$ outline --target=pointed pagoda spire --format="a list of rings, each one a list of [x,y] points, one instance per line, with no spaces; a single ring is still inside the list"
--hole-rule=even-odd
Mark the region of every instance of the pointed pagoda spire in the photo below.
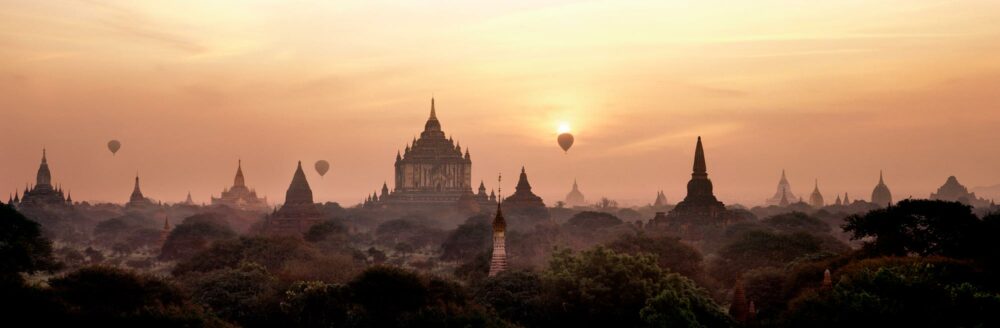
[[[130,203],[141,202],[145,200],[145,198],[140,189],[139,176],[137,172],[135,179],[134,188],[132,193],[130,197]]]
[[[697,142],[694,162],[693,169],[693,175],[707,175],[707,166],[704,153],[701,137],[699,135]]]
[[[299,161],[288,190],[286,192],[286,196],[285,205],[294,204],[294,205],[313,204],[313,197],[312,192],[302,168],[301,161]]]
[[[832,280],[831,273],[829,269],[825,269],[823,276],[823,279],[821,285],[821,290],[828,290],[832,289]]]
[[[468,146],[465,151],[464,157],[467,161],[470,160],[471,160],[470,152]]]
[[[185,201],[185,204],[189,205],[193,205],[194,203],[191,194],[190,190],[187,194]]]
[[[234,180],[234,187],[245,187],[245,180],[241,164],[241,160],[238,160],[238,167]]]
[[[41,186],[51,185],[51,174],[47,162],[46,148],[43,148],[43,154],[39,168],[37,172],[36,181],[36,187]]]
[[[880,174],[879,183],[877,184],[881,185],[884,185],[883,172],[883,170],[880,170]]]
[[[429,120],[437,120],[436,113],[435,105],[435,101],[434,97],[432,97],[431,102],[431,110]]]
[[[399,150],[397,150],[397,154],[396,159],[397,162],[402,160],[401,154]]]
[[[505,242],[505,236],[506,222],[503,216],[501,206],[502,200],[498,200],[496,215],[492,223],[493,229],[493,243],[492,256],[490,264],[489,276],[491,277],[496,275],[499,273],[507,270],[507,262]],[[498,188],[501,188],[502,184],[502,175],[498,174]]]
[[[434,132],[430,134],[438,135],[443,138],[444,136],[443,132],[441,132],[441,125],[436,116],[436,112],[434,99],[432,96],[431,103],[431,112],[429,117],[425,125],[425,130],[421,137],[430,132]]]
[[[528,180],[524,166],[522,166],[522,169],[520,175],[519,180],[516,186],[516,192],[525,191],[529,191],[530,193],[531,188],[530,184]]]
[[[67,192],[66,202],[69,204],[72,204],[73,202],[71,195],[71,192]]]

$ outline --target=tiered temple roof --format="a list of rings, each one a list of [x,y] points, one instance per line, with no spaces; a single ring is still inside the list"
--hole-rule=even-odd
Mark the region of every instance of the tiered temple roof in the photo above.
[[[232,187],[223,190],[219,198],[212,197],[211,200],[212,205],[217,205],[246,210],[263,212],[269,208],[266,197],[258,197],[256,191],[247,187],[245,182],[245,178],[242,169],[241,161],[238,161],[238,166]]]

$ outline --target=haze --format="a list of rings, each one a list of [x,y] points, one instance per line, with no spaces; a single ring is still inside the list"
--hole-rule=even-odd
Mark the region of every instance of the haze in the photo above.
[[[787,170],[794,192],[804,195],[817,177],[824,194],[844,193],[867,200],[882,168],[896,198],[925,197],[953,174],[969,187],[999,184],[1000,94],[1000,1],[838,1],[831,3],[792,1],[504,1],[499,3],[446,1],[201,2],[69,1],[48,2],[8,0],[0,4],[0,133],[6,147],[0,162],[0,191],[13,192],[34,179],[43,146],[47,148],[54,181],[71,191],[75,200],[125,202],[137,170],[147,197],[170,202],[183,200],[189,191],[199,204],[231,184],[237,160],[242,159],[248,185],[280,203],[297,161],[329,160],[332,168],[324,179],[308,171],[316,200],[354,205],[391,178],[395,153],[423,129],[433,95],[444,131],[471,150],[474,180],[495,189],[497,172],[513,177],[524,164],[536,193],[550,205],[564,197],[575,177],[589,200],[604,196],[635,205],[650,203],[661,188],[672,203],[683,197],[690,173],[696,135],[704,138],[710,176],[721,201],[755,206],[774,193],[781,169]],[[569,123],[577,144],[565,155],[555,143],[557,127]],[[108,139],[122,140],[123,148],[114,158],[104,147]]]

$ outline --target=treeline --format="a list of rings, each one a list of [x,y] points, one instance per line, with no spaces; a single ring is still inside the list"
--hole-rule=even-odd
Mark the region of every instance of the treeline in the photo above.
[[[82,252],[84,260],[68,263],[64,254],[55,254],[38,225],[4,204],[0,210],[0,255],[4,320],[44,325],[213,326],[389,327],[438,326],[489,327],[523,326],[638,327],[816,327],[885,326],[981,327],[1000,326],[993,314],[1000,310],[1000,286],[994,279],[1000,268],[1000,215],[976,216],[969,207],[956,203],[907,199],[894,206],[844,218],[788,213],[712,229],[696,242],[683,241],[671,232],[646,228],[603,212],[577,212],[560,221],[544,222],[507,233],[512,270],[487,278],[490,243],[489,216],[475,216],[450,231],[426,223],[420,218],[385,219],[367,231],[355,231],[350,220],[330,220],[315,226],[302,238],[269,238],[239,235],[217,214],[190,215],[172,230],[157,258],[173,264],[168,274],[157,276],[102,265],[93,252]],[[114,231],[114,223],[106,223],[100,231]],[[839,236],[851,236],[854,249]]]

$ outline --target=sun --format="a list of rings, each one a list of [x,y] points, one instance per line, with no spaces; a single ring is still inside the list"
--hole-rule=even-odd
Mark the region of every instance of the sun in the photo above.
[[[567,122],[560,122],[558,125],[558,127],[557,132],[561,134],[570,132],[570,124]]]

